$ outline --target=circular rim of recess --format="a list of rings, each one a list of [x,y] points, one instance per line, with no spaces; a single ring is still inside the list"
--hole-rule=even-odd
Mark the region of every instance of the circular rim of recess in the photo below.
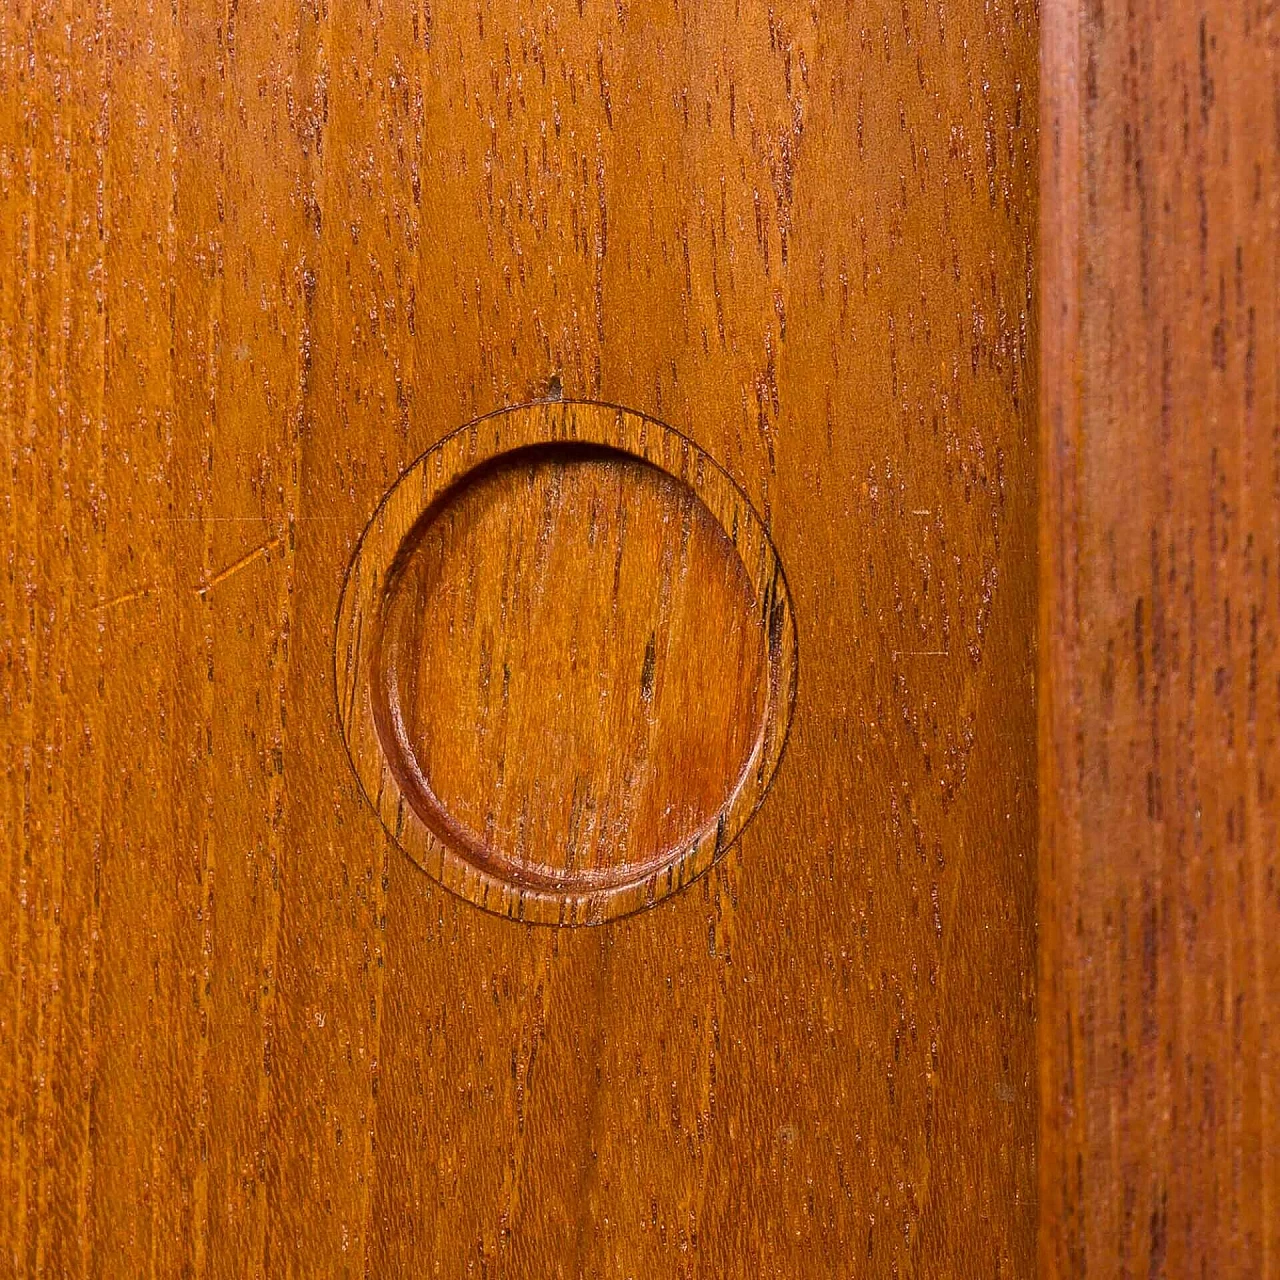
[[[762,519],[730,475],[692,440],[656,419],[620,406],[598,402],[557,400],[516,405],[481,417],[456,429],[418,457],[387,491],[360,536],[345,576],[335,624],[334,675],[338,713],[348,757],[364,793],[392,840],[418,865],[451,892],[492,913],[527,922],[561,925],[599,924],[657,904],[701,876],[734,844],[765,798],[785,749],[798,689],[798,637],[793,607],[782,564]],[[394,592],[402,550],[422,521],[476,471],[504,455],[536,446],[593,445],[641,459],[689,487],[725,532],[749,579],[764,636],[767,689],[759,734],[736,785],[706,825],[658,866],[641,865],[631,877],[583,888],[566,876],[560,886],[555,871],[526,876],[507,866],[489,866],[416,807],[406,791],[410,773],[421,773],[398,745],[404,738],[390,728],[389,697],[381,656],[386,607]]]

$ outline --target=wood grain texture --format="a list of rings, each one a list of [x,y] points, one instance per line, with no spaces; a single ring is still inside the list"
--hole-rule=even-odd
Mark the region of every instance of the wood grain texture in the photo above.
[[[1277,264],[1280,252],[1280,17],[1271,4],[1102,5],[1056,0],[1043,6],[1041,716],[1041,1273],[1046,1276],[1275,1276],[1280,1273],[1280,1053],[1276,1004],[1280,983],[1280,593],[1280,428]]]
[[[17,1275],[162,1276],[1027,1276],[1034,1265],[1035,426],[1036,12],[1029,2],[871,0],[862,6],[458,3],[72,4],[0,5],[0,374],[6,535],[0,614],[5,833],[0,856],[0,1268]],[[398,474],[460,423],[544,394],[557,381],[565,397],[621,403],[671,424],[725,468],[764,518],[791,582],[803,670],[789,749],[758,818],[716,869],[651,911],[592,930],[529,929],[448,895],[387,840],[348,763],[332,689],[334,618],[356,539]]]

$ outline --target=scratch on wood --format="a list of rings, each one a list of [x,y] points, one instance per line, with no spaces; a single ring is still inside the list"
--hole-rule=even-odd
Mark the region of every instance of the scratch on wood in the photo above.
[[[193,592],[202,599],[214,588],[282,544],[284,539],[283,533],[258,546],[218,573],[206,582],[193,588]]]
[[[153,589],[153,585],[148,583],[100,601],[93,606],[94,612],[102,612],[132,601],[149,597]]]

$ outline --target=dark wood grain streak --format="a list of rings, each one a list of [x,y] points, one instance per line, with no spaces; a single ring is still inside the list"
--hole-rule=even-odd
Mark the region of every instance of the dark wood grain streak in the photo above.
[[[1045,1276],[1274,1276],[1280,1273],[1280,845],[1280,292],[1280,15],[1267,3],[1098,4],[1056,0],[1043,6],[1040,832],[1041,1273]]]

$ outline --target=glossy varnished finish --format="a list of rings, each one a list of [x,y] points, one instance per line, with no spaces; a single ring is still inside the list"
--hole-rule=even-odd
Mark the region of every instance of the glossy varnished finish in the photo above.
[[[0,1265],[19,1274],[269,1276],[1027,1276],[1034,1266],[1034,346],[1036,23],[1032,4],[719,5],[203,4],[0,7],[0,374],[6,531],[0,645],[5,837],[0,846]],[[691,439],[746,494],[786,569],[802,667],[788,747],[757,816],[711,871],[650,909],[588,930],[519,924],[448,892],[388,838],[348,759],[334,690],[335,618],[358,539],[398,477],[462,423],[554,395],[625,405]]]
[[[1280,446],[1277,441],[1277,258],[1280,253],[1280,25],[1273,5],[1228,3],[1105,5],[1056,0],[1043,6],[1043,358],[1040,1035],[1042,1060],[1041,1273],[1047,1277],[1280,1275],[1280,813],[1275,796],[1280,773]]]

